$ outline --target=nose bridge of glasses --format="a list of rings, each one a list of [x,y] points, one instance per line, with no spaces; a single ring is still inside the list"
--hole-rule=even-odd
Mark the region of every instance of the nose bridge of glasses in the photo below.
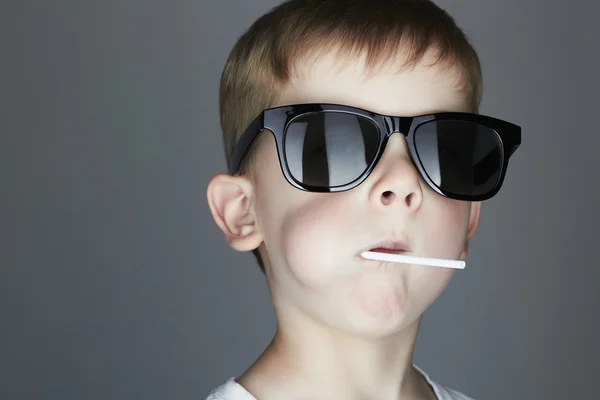
[[[388,137],[395,133],[399,133],[406,137],[407,137],[412,123],[412,118],[408,117],[399,117],[385,116],[385,122],[387,129],[387,137]]]

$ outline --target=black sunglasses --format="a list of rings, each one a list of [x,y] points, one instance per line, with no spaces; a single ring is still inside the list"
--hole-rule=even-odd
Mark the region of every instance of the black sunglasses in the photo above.
[[[275,137],[281,169],[287,181],[298,189],[314,192],[338,192],[352,189],[364,181],[375,167],[384,151],[387,141],[393,133],[398,132],[405,136],[411,158],[423,180],[440,195],[457,200],[478,201],[489,199],[499,191],[504,180],[509,158],[521,144],[521,128],[512,123],[484,115],[459,112],[445,112],[409,117],[387,116],[348,106],[329,104],[298,104],[266,109],[250,124],[236,145],[231,159],[230,174],[237,173],[243,158],[254,140],[263,129],[268,129]]]

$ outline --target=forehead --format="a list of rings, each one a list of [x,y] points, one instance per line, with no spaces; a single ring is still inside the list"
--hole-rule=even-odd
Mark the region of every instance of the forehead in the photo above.
[[[306,103],[328,103],[343,104],[366,109],[375,112],[388,115],[409,116],[441,111],[468,111],[466,95],[461,89],[461,81],[459,71],[442,63],[434,65],[435,55],[430,52],[416,65],[410,68],[401,68],[402,53],[397,56],[396,61],[372,70],[365,68],[365,56],[344,63],[332,52],[314,59],[306,58],[295,62],[291,79],[278,98],[278,105]]]

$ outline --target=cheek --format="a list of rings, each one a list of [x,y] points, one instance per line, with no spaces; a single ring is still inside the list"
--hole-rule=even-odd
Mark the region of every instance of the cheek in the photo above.
[[[352,260],[348,256],[348,249],[344,247],[344,232],[348,232],[346,226],[350,223],[336,205],[335,196],[330,194],[315,197],[313,193],[311,200],[300,206],[295,207],[281,220],[280,236],[279,240],[283,251],[284,262],[299,283],[316,290],[326,287],[334,281],[349,274]]]
[[[263,167],[257,181],[257,200],[255,205],[260,228],[263,233],[265,246],[272,264],[278,266],[274,272],[278,279],[294,282],[306,288],[318,290],[324,288],[339,275],[344,275],[344,264],[340,249],[343,233],[348,231],[345,227],[349,222],[347,216],[340,212],[339,196],[331,194],[319,194],[300,191],[289,184],[280,172],[275,149],[272,145],[272,152],[267,152],[263,160]],[[265,150],[269,150],[268,142]]]
[[[427,242],[425,246],[430,257],[455,258],[460,255],[465,246],[470,212],[470,203],[442,198],[439,198],[427,214],[427,223],[424,224],[424,230],[422,238],[426,238]]]

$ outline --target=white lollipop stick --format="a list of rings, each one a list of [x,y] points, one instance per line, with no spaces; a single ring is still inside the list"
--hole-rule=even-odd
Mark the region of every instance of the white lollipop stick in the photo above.
[[[415,264],[460,269],[464,269],[466,265],[465,261],[459,260],[452,260],[436,258],[431,258],[411,256],[368,251],[361,253],[361,256],[366,259],[385,261],[392,262]]]

